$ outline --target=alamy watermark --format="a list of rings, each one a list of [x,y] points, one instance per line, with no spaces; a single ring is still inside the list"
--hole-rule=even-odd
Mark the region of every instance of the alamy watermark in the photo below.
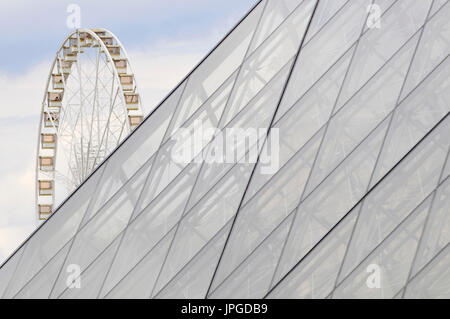
[[[367,27],[370,29],[380,29],[381,27],[381,19],[382,11],[379,5],[375,4],[370,4],[367,8],[368,17],[366,23]]]
[[[180,128],[172,138],[174,144],[171,150],[171,158],[175,163],[182,164],[187,164],[192,162],[199,163],[204,162],[208,164],[219,163],[254,163],[259,162],[259,167],[261,174],[273,174],[279,170],[279,128],[272,128],[266,139],[267,128],[226,128],[222,130],[212,127],[203,127],[202,122],[197,120],[191,129],[185,128]]]
[[[77,264],[71,264],[67,266],[66,271],[68,275],[66,279],[66,286],[70,289],[75,289],[73,288],[80,289],[81,287],[81,267]]]
[[[367,266],[366,271],[366,272],[371,274],[366,278],[366,284],[368,288],[373,289],[377,289],[381,288],[381,269],[379,265],[375,264],[371,264]]]
[[[69,4],[66,9],[66,11],[69,15],[67,17],[66,22],[66,26],[70,29],[77,29],[81,27],[81,9],[79,5],[77,4]]]

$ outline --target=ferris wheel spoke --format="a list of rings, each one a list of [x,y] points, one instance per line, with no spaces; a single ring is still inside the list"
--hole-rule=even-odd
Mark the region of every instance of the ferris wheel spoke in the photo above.
[[[88,169],[86,172],[86,176],[87,175],[89,171],[87,171],[92,168],[90,166],[89,168],[90,152],[91,154],[92,137],[94,120],[94,116],[96,108],[96,105],[98,108],[98,89],[99,69],[99,57],[100,51],[97,51],[96,60],[96,68],[95,66],[96,74],[95,79],[94,94],[93,105],[91,115],[91,123],[89,135],[89,140],[87,156],[88,156]]]
[[[107,120],[107,122],[103,131],[102,136],[100,141],[99,146],[98,152],[94,162],[94,167],[97,163],[99,158],[99,153],[102,146],[103,145],[107,146],[108,136],[108,127],[113,109],[114,101],[111,105]],[[119,88],[117,88],[116,93],[113,100],[115,100],[119,93]]]

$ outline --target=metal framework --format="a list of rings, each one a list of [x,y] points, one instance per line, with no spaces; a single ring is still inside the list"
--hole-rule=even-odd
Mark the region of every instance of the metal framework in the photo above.
[[[0,268],[0,298],[437,298],[449,298],[450,284],[450,138],[450,0],[398,1],[372,1],[262,0],[227,36],[91,174],[65,201],[50,218],[31,235]],[[230,128],[266,128],[267,132],[249,147],[268,142],[279,129],[279,156],[272,172],[262,172],[263,158],[255,163],[211,163],[194,160],[181,164],[169,156],[177,146],[172,140],[181,129],[193,133],[198,124],[223,130]],[[380,4],[382,29],[367,27],[369,6]],[[75,264],[80,267],[80,287],[75,289],[68,285],[68,267]],[[202,145],[207,152],[221,135],[217,134]]]
[[[141,100],[129,59],[125,50],[115,35],[104,29],[78,29],[67,36],[58,50],[49,74],[43,99],[38,139],[36,166],[36,206],[38,220],[45,220],[51,215],[55,206],[59,203],[89,175],[92,171],[142,120]]]

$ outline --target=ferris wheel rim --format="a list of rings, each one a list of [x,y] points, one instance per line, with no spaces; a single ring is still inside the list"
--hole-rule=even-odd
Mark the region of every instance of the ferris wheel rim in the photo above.
[[[35,173],[36,188],[35,195],[35,200],[38,220],[42,220],[40,214],[39,199],[42,195],[40,193],[40,182],[43,180],[38,173],[42,171],[40,167],[41,149],[43,149],[41,145],[41,141],[43,133],[45,115],[49,107],[47,103],[48,99],[48,94],[56,90],[50,86],[54,75],[54,71],[57,64],[61,59],[61,52],[65,49],[68,42],[70,47],[70,41],[76,34],[78,47],[80,49],[80,34],[84,34],[87,40],[87,33],[92,39],[93,43],[99,47],[99,54],[105,54],[106,62],[112,64],[113,77],[118,86],[118,91],[115,95],[119,95],[126,115],[125,122],[128,133],[131,133],[134,128],[140,124],[140,123],[131,128],[130,115],[135,114],[132,116],[140,117],[140,122],[142,122],[142,98],[139,92],[134,71],[126,50],[118,38],[110,31],[102,28],[94,29],[79,28],[69,33],[61,43],[52,62],[45,86],[44,94],[41,106],[41,111],[38,131]],[[127,90],[127,93],[134,94],[137,98],[136,109],[134,113],[127,107],[125,90],[121,80],[121,75],[115,63],[116,59],[111,54],[106,44],[98,33],[104,33],[115,41],[120,53],[118,59],[126,61],[125,67],[126,71],[125,76],[131,76],[132,80],[132,90]],[[54,205],[56,163],[58,146],[55,144],[53,159],[54,157],[53,176],[53,185],[52,194],[53,198],[51,206]],[[86,176],[87,178],[96,168],[95,163]],[[65,88],[65,81],[62,90],[61,104],[64,98]],[[76,52],[76,58],[80,53],[84,53],[83,49]],[[58,136],[59,130],[55,129],[54,136]],[[98,167],[104,159],[104,158],[98,162]],[[53,207],[52,210],[46,219],[53,213]],[[71,77],[69,72],[67,78]],[[84,181],[80,179],[80,184]],[[65,76],[61,71],[63,78]],[[60,70],[59,64],[57,69]],[[78,62],[77,58],[74,62]]]

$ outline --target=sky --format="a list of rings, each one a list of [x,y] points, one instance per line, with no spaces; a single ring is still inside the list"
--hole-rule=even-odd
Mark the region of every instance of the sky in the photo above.
[[[150,112],[184,76],[211,50],[258,0],[137,0],[119,1],[113,0],[67,1],[57,0],[49,1],[1,0],[0,6],[0,144],[2,148],[0,166],[0,264],[35,230],[34,188],[34,175],[40,111],[46,83],[52,61],[61,43],[71,31],[66,23],[70,13],[66,11],[71,3],[80,6],[81,28],[104,28],[113,32],[119,39],[127,51],[144,104],[144,112]]]

